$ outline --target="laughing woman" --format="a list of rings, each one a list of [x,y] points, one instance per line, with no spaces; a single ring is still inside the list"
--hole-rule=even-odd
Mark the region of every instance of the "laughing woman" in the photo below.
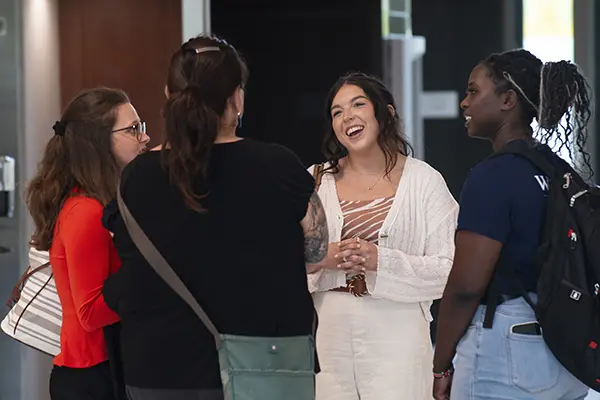
[[[317,178],[321,182],[318,192],[327,213],[330,243],[328,256],[308,278],[319,316],[317,340],[321,372],[317,377],[317,400],[418,400],[431,399],[431,372],[432,350],[429,327],[431,320],[429,309],[432,301],[441,296],[453,260],[455,231],[458,207],[442,176],[430,166],[409,156],[410,146],[400,132],[400,122],[392,96],[388,89],[375,78],[362,74],[350,74],[339,79],[330,92],[327,102],[327,113],[331,128],[325,137],[324,150],[328,161]]]

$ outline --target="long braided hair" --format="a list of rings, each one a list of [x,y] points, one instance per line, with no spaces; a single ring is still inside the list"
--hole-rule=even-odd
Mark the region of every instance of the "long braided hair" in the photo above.
[[[499,94],[511,89],[517,93],[521,106],[523,122],[529,125],[535,117],[539,127],[533,134],[537,140],[552,147],[555,152],[560,152],[566,149],[572,160],[580,159],[584,168],[579,168],[591,178],[593,174],[589,153],[585,150],[588,135],[587,126],[591,116],[591,87],[580,71],[577,65],[569,61],[543,62],[527,50],[519,49],[491,55],[481,62],[487,68]]]

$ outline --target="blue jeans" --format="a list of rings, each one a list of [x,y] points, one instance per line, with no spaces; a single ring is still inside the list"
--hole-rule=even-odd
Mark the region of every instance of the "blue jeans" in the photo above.
[[[456,371],[454,375],[451,393],[451,400],[583,400],[587,396],[588,388],[569,373],[556,359],[547,347],[541,335],[525,335],[511,332],[511,327],[516,324],[536,321],[534,312],[522,297],[505,302],[498,306],[495,314],[493,328],[483,329],[485,306],[479,306],[470,326],[458,345],[454,364]],[[532,300],[537,300],[533,293]]]

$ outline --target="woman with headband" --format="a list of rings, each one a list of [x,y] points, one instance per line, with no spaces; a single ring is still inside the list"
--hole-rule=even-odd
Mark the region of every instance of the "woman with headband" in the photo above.
[[[536,291],[538,276],[534,260],[540,243],[548,200],[550,178],[528,160],[515,154],[505,153],[484,160],[471,171],[462,191],[456,239],[456,256],[440,307],[433,371],[435,378],[434,394],[436,400],[512,399],[517,400],[583,400],[589,390],[561,365],[546,346],[534,311],[523,296],[525,291],[533,303],[537,301]],[[548,147],[536,145],[542,142],[582,154],[585,162],[586,126],[590,116],[590,96],[586,81],[574,64],[566,61],[543,63],[527,50],[514,50],[499,54],[493,54],[475,66],[469,77],[466,95],[462,103],[468,136],[490,140],[496,153],[509,144],[535,147],[551,163],[558,166],[566,163]],[[535,117],[540,128],[535,136],[530,125]],[[488,317],[485,310],[493,310],[493,304],[497,309]]]

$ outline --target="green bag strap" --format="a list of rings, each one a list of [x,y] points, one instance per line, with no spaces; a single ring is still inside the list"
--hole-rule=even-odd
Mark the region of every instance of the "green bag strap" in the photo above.
[[[324,168],[324,163],[320,163],[322,164],[315,164],[313,168],[313,176],[315,180],[315,191],[318,191],[320,186],[323,174]]]
[[[130,212],[122,198],[119,181],[117,193],[117,200],[119,209],[129,234],[134,243],[142,255],[158,275],[188,304],[204,324],[208,330],[212,333],[215,339],[217,350],[221,347],[222,340],[218,331],[210,319],[182,281],[173,270],[168,263],[152,243]]]

